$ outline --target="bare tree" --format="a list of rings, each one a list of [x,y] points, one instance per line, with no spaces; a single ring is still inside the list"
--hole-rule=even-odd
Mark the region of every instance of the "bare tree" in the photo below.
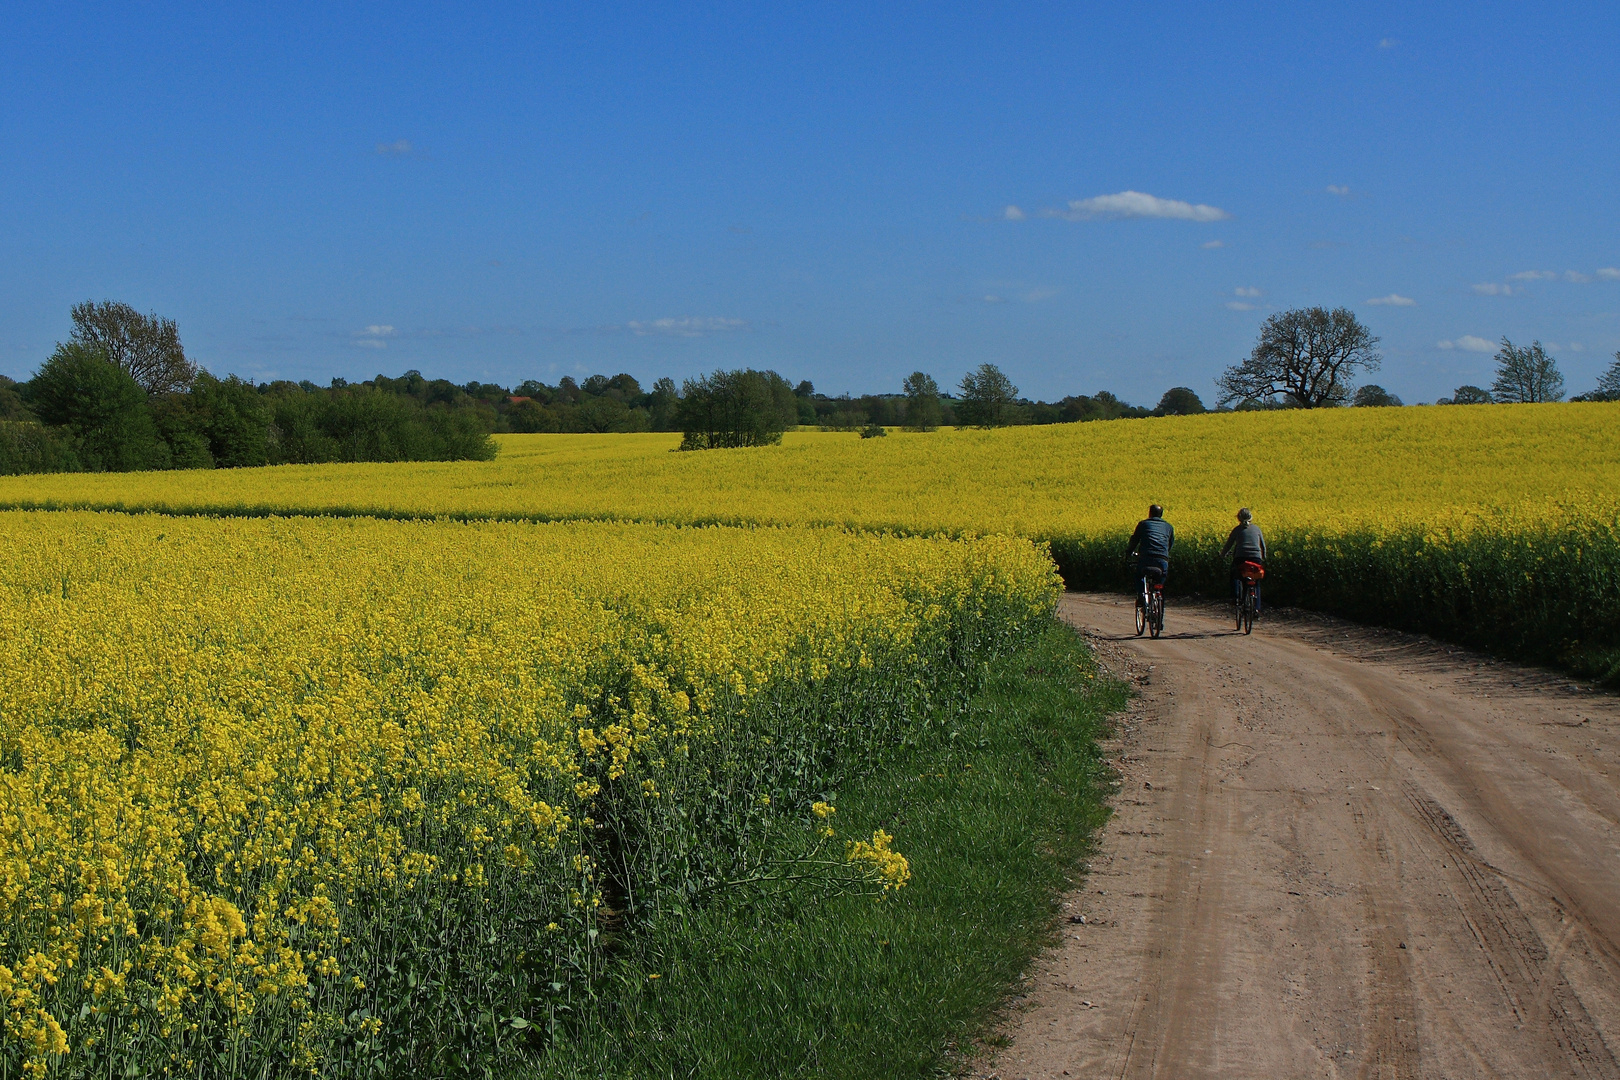
[[[1265,402],[1281,394],[1289,403],[1306,409],[1344,403],[1357,370],[1375,370],[1383,359],[1376,349],[1378,341],[1349,309],[1312,307],[1276,313],[1266,320],[1255,348],[1246,362],[1228,368],[1217,381],[1223,404],[1248,401]]]
[[[169,393],[188,389],[197,375],[197,368],[185,357],[174,320],[152,315],[143,315],[127,304],[105,301],[99,304],[87,301],[70,309],[74,325],[71,341],[95,349],[128,374],[149,394]]]
[[[1610,401],[1620,401],[1620,352],[1616,352],[1615,360],[1599,379],[1596,390],[1588,396],[1589,400]]]
[[[1534,341],[1530,347],[1516,347],[1505,337],[1495,358],[1498,365],[1497,377],[1491,389],[1496,402],[1530,403],[1560,401],[1564,396],[1564,380],[1553,358],[1547,355],[1539,341]]]

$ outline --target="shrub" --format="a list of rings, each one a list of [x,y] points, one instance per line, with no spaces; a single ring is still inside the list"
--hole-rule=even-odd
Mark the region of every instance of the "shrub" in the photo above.
[[[109,361],[103,353],[87,345],[72,343],[59,346],[28,385],[28,402],[43,423],[67,428],[73,435],[81,465],[92,471],[125,471],[168,467],[171,456],[157,429],[143,390],[129,374]]]
[[[0,422],[0,474],[8,475],[76,471],[81,467],[70,438],[59,429],[48,428],[36,422],[7,420]]]
[[[679,421],[683,435],[681,450],[749,447],[779,443],[786,428],[798,423],[799,407],[792,386],[775,371],[718,371],[698,379],[685,381],[679,408]]]

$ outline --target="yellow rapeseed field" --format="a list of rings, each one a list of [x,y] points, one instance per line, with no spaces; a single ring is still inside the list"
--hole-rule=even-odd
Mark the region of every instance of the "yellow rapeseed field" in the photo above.
[[[431,1067],[432,1048],[533,1037],[551,1009],[589,982],[609,913],[723,883],[771,815],[795,816],[818,845],[831,828],[820,762],[876,756],[951,685],[952,664],[972,666],[1051,616],[1057,584],[1049,559],[1027,541],[910,539],[801,528],[690,528],[606,523],[532,524],[0,512],[0,834],[0,1064],[11,1073],[247,1075]],[[848,856],[885,889],[903,885],[909,868],[883,832],[848,841]]]
[[[1164,504],[1180,532],[1173,582],[1223,587],[1216,551],[1237,505],[1251,505],[1273,540],[1271,596],[1605,673],[1620,642],[1620,404],[1260,412],[859,440],[851,434],[791,433],[779,448],[676,454],[676,435],[504,436],[496,461],[0,478],[0,508],[0,534],[0,1013],[0,1073],[107,1074],[110,1069],[248,1076],[299,1070],[440,1070],[442,1048],[526,1040],[598,974],[602,941],[624,917],[750,874],[765,832],[801,819],[808,845],[844,844],[847,864],[887,891],[911,872],[889,833],[827,840],[838,771],[874,761],[973,669],[1050,616],[1057,586],[1053,558],[1073,584],[1121,583],[1123,538],[1150,500]]]
[[[1462,509],[1495,509],[1620,491],[1620,403],[1355,409],[1226,414],[985,431],[959,430],[862,440],[848,433],[789,432],[782,445],[731,453],[672,453],[679,435],[506,435],[493,462],[291,466],[241,471],[0,477],[0,506],[58,506],[240,512],[322,512],[546,519],[599,518],[682,522],[828,524],[919,533],[1003,533],[1053,540],[1127,532],[1150,500],[1160,502],[1188,534],[1224,532],[1237,505],[1250,505],[1268,526],[1321,528],[1429,520]]]

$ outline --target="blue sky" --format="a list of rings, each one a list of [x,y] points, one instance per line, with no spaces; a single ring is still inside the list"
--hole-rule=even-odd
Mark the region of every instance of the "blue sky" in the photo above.
[[[1372,378],[1413,402],[1488,380],[1495,339],[1543,340],[1577,392],[1589,388],[1620,346],[1620,5],[1610,4],[1325,5],[533,5],[12,5],[0,46],[0,372],[24,378],[67,333],[72,302],[113,297],[176,318],[189,354],[216,373],[325,380],[415,369],[464,382],[629,371],[645,381],[749,363],[831,391],[894,391],[918,367],[948,385],[981,361],[997,362],[1032,397],[1110,389],[1142,404],[1180,383],[1212,399],[1214,376],[1247,353],[1267,312],[1308,304],[1349,305],[1383,338],[1385,368]]]

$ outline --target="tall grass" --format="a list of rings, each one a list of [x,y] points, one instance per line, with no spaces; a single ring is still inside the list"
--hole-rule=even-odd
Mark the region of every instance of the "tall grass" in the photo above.
[[[1109,714],[1124,703],[1125,688],[1102,675],[1074,631],[1054,622],[1019,648],[982,667],[971,698],[938,706],[925,736],[867,772],[849,777],[834,794],[842,823],[853,835],[885,827],[913,860],[909,886],[875,904],[870,897],[736,894],[709,906],[654,920],[622,945],[607,969],[612,992],[581,1013],[529,1074],[537,1080],[658,1077],[725,1078],[837,1077],[846,1080],[936,1077],[950,1073],[1051,931],[1055,897],[1066,888],[1102,820],[1110,773],[1095,744]],[[775,840],[791,847],[791,833]]]

